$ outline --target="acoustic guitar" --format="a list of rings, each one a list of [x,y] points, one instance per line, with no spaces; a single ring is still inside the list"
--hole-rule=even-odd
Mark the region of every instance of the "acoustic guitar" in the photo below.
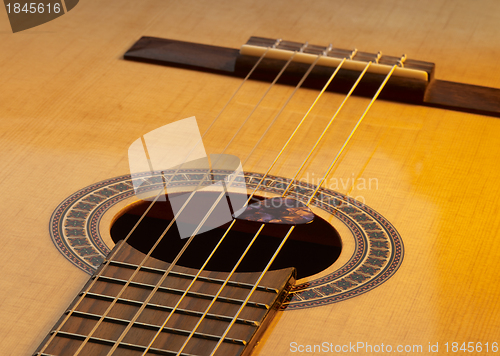
[[[498,9],[496,2],[328,2],[232,2],[88,1],[79,3],[70,13],[36,28],[12,34],[5,14],[2,18],[2,84],[1,93],[2,215],[0,355],[73,355],[212,354],[233,355],[330,354],[497,354],[500,332],[498,272],[495,264],[500,256],[497,234],[499,226],[499,90]],[[165,202],[156,204],[142,225],[141,217],[152,201],[141,201],[136,194],[137,183],[150,198],[169,181],[169,200],[204,179],[197,167],[130,174],[127,152],[132,144],[157,129],[195,115],[206,153],[237,156],[243,164],[242,183],[256,207],[274,201],[284,206],[286,196],[315,219],[309,223],[286,222],[288,211],[265,210],[278,216],[263,224],[259,217],[241,215],[194,238],[191,255],[175,260],[185,240],[173,235],[150,257],[146,256],[175,215]],[[210,251],[196,241],[214,245],[234,221],[234,243],[221,244],[221,256],[197,274]],[[261,226],[265,226],[234,275],[232,269]],[[209,177],[212,182],[228,181],[231,172],[216,168]],[[139,220],[146,232],[126,238]],[[212,203],[214,193],[195,193]],[[238,50],[250,39],[251,53]],[[175,305],[181,295],[185,304]]]

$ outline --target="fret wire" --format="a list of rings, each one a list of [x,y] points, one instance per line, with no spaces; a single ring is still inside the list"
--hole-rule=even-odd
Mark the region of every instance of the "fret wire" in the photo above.
[[[158,349],[151,348],[150,351],[153,353],[160,355],[171,356],[175,356],[177,352]],[[32,356],[58,356],[56,355],[50,354],[37,352]],[[185,353],[182,353],[181,356],[200,356],[198,355],[189,354]]]
[[[216,295],[215,295],[203,314],[199,319],[191,332],[183,344],[181,348],[178,353],[181,353],[189,341],[193,336],[195,332],[205,317],[212,306],[216,301],[223,289],[242,261],[253,244],[256,240],[263,228],[264,228],[265,224],[262,224],[261,226],[239,259],[226,279],[225,283],[220,287]],[[166,321],[163,324],[161,329],[157,333],[154,338],[150,343],[148,347],[152,344],[161,331],[165,326],[173,312],[168,316]],[[227,230],[228,231],[232,226],[231,224]],[[143,354],[147,353],[147,349]],[[233,220],[234,223],[237,220]],[[179,302],[176,306],[180,304]]]
[[[264,137],[276,121],[298,89],[309,75],[320,57],[318,56],[317,60],[311,64],[309,68],[297,85],[295,89],[291,94],[288,99],[270,123],[267,128],[248,155],[244,162],[244,163],[249,159]],[[224,239],[226,235],[226,233],[219,241],[216,247],[213,249],[211,254],[196,275],[185,292],[179,300],[173,310],[169,315],[164,324],[166,324],[172,315],[200,274],[203,270],[210,259]],[[188,246],[190,242],[196,235],[210,215],[212,210],[216,207],[217,203],[224,197],[224,192],[222,192],[210,210],[205,216],[177,256],[180,256]],[[292,61],[296,53],[295,51],[276,77],[271,85],[266,91],[257,104],[245,120],[243,126],[253,114],[264,98],[283,73],[288,66]],[[128,326],[123,332],[119,339],[124,337],[130,328]],[[168,274],[167,271],[157,284],[161,284]],[[147,298],[152,298],[157,289],[154,289]],[[236,136],[228,143],[224,149],[224,151],[228,148]],[[138,317],[143,309],[139,309],[134,317]],[[161,330],[161,327],[151,343],[152,344]],[[109,356],[115,351],[112,349],[108,354]],[[231,225],[232,226],[236,220],[232,220]],[[247,205],[249,200],[246,201],[245,206]],[[308,46],[305,43],[303,47]],[[177,263],[174,260],[172,264]]]
[[[154,290],[167,291],[173,294],[181,294],[185,293],[187,295],[192,296],[196,296],[203,299],[209,299],[214,296],[208,294],[189,291],[189,288],[186,290],[177,289],[166,287],[159,285],[150,284],[135,282],[131,281],[128,285],[130,286],[148,289]],[[123,284],[123,285],[127,283],[127,280],[112,278],[101,277],[102,280],[111,283]],[[222,298],[222,297],[218,299],[225,301],[229,303],[237,303],[239,300],[232,298]],[[267,305],[263,304],[262,306],[268,307]]]
[[[254,72],[268,52],[268,48],[260,57],[243,80],[223,107],[200,138],[203,139],[207,134],[226,109],[229,104]],[[160,190],[148,208],[122,242],[126,242],[131,235],[142,221],[159,197],[163,191]],[[52,341],[57,333],[65,324],[71,315],[70,312],[60,323],[51,337],[44,344],[40,351],[42,353]],[[72,309],[76,309],[85,296],[85,292],[75,304]],[[99,272],[98,270],[97,276],[100,276],[106,268],[106,265],[103,265]],[[88,291],[93,286],[97,279],[94,279],[94,281],[90,283],[87,289]],[[113,258],[119,252],[120,246],[109,258]],[[169,184],[181,166],[179,166],[176,171],[171,177],[167,184]],[[188,158],[192,151],[192,149],[185,158],[186,159]],[[78,351],[75,356],[80,352]]]
[[[168,316],[161,327],[148,345],[151,347],[163,328],[169,320],[195,281],[206,266],[215,252],[227,235],[236,221],[234,218],[226,231],[212,251],[199,271],[188,287],[183,295],[178,301],[172,312]],[[340,64],[329,79],[327,83],[307,113],[296,128],[279,153],[278,156],[273,163],[267,170],[266,175],[267,176],[279,157],[293,137],[308,115],[312,108],[316,103],[321,95],[326,89],[340,69],[341,65]],[[308,76],[322,55],[318,55],[317,58],[309,68],[285,103],[279,111],[270,125],[261,138],[265,136],[269,129],[287,105],[295,93]],[[229,276],[224,282],[219,291],[221,291],[227,283],[246,253],[246,251]],[[252,198],[258,188],[258,185],[247,200],[244,206],[246,206]],[[253,152],[261,140],[260,139],[247,157],[250,157]],[[259,234],[257,234],[247,248],[247,251],[253,243]],[[201,318],[199,322],[201,322],[208,311],[210,305],[205,313]],[[214,298],[211,305],[215,302],[219,293]],[[143,354],[144,356],[147,352],[147,349]],[[186,342],[190,339],[191,335]],[[308,44],[304,44],[305,47]]]
[[[72,314],[73,316],[95,320],[97,320],[102,316],[99,314],[95,314],[86,312],[78,311],[74,311]],[[215,320],[226,321],[231,322],[232,317],[227,316],[223,315],[211,314],[207,314],[207,318]],[[256,327],[260,325],[260,322],[252,320],[244,319],[239,318],[236,322],[240,324],[243,324]],[[192,316],[201,316],[203,313],[184,309],[177,309],[178,313],[180,314]],[[148,304],[146,307],[153,309],[158,309],[170,311],[174,308],[170,307],[156,304]],[[121,319],[107,316],[105,319],[107,321],[113,322],[121,324],[125,324],[130,321],[126,319]],[[154,324],[150,324],[140,323],[136,322],[136,324],[147,325],[152,325]],[[136,305],[143,303],[137,301]],[[129,300],[124,301],[134,302],[135,301]],[[155,329],[159,326],[153,325]]]
[[[199,280],[211,283],[223,284],[224,280],[210,277],[206,277],[200,275],[197,280]],[[114,260],[112,261],[108,261],[108,263],[119,266],[126,267],[134,269],[138,267],[137,265]],[[188,274],[174,271],[170,271],[170,275],[180,278],[191,279],[195,277],[195,275]],[[249,283],[238,282],[234,281],[230,281],[228,284],[232,286],[244,288],[251,288],[254,286]],[[142,266],[141,270],[162,274],[166,272],[166,270],[152,267]],[[277,289],[263,286],[259,286],[259,290],[272,292],[276,293],[280,292]]]
[[[252,240],[238,262],[229,275],[226,279],[226,283],[229,280],[255,240],[260,234],[265,224],[262,224],[261,227]],[[326,84],[320,94],[315,101],[304,117],[304,118],[308,116],[310,112],[324,91],[328,86],[333,78],[340,68],[340,65],[339,65]],[[180,353],[184,349],[197,328],[201,323],[204,317],[203,315],[193,329],[192,333],[184,343],[179,352]],[[208,307],[207,307],[204,315],[207,313],[215,301],[217,297],[222,291],[226,284],[225,282],[221,287],[216,295]],[[266,171],[266,173],[257,186],[253,191],[251,197],[247,200],[247,204],[255,193],[259,186],[261,182],[263,182],[265,178],[270,171],[272,166]],[[224,235],[221,240],[225,237],[234,224],[236,220],[233,221],[226,231]],[[357,85],[366,71],[370,64],[368,64],[358,80],[355,85]],[[164,324],[165,325],[168,320],[172,314],[170,314]],[[286,190],[282,195],[283,198],[286,193]],[[294,230],[292,228],[287,236]],[[327,129],[330,126],[331,122],[327,125]],[[323,138],[324,134],[320,137],[320,141]],[[278,160],[276,158],[272,165]],[[349,97],[354,88],[349,94],[347,98]],[[252,290],[255,290],[256,286],[253,287]],[[243,303],[247,304],[248,300]],[[289,141],[282,150],[283,151]],[[142,356],[146,355],[144,352]],[[346,60],[344,59],[341,64]],[[308,160],[309,156],[305,159]],[[219,246],[217,245],[214,250]],[[154,340],[149,344],[151,345]],[[294,131],[293,136],[296,131]],[[159,333],[157,333],[156,338]]]
[[[77,340],[83,340],[87,336],[80,334],[60,331],[57,336],[69,338]],[[114,340],[107,339],[95,337],[91,337],[90,340],[92,342],[101,344],[109,346],[115,344]],[[143,351],[146,347],[142,345],[133,344],[129,343],[120,343],[119,346],[139,351]],[[209,334],[201,333],[197,333],[196,337],[205,339],[210,340],[218,340],[218,336]],[[240,339],[228,338],[226,342],[246,346],[246,341]],[[189,333],[188,331],[175,329],[168,332],[179,335],[183,335]],[[173,351],[162,349],[156,349],[159,351],[171,352]]]
[[[350,141],[368,112],[397,67],[397,65],[394,65],[386,76],[384,80],[359,119],[348,137],[326,171],[324,175],[309,199],[306,204],[307,207],[310,204],[332,170],[347,145]],[[255,284],[255,287],[252,289],[228,326],[210,355],[213,356],[222,343],[224,339],[247,303],[258,285],[271,265],[295,227],[293,225],[275,252],[271,259]],[[178,354],[179,355],[182,350],[182,348]]]
[[[161,284],[171,270],[175,265],[194,238],[196,233],[200,230],[204,223],[218,203],[224,196],[224,193],[222,193],[211,208],[203,220],[198,226],[194,232],[186,242],[175,258],[167,269],[164,275],[160,280],[157,285]],[[297,52],[294,52],[270,85],[264,94],[240,127],[240,128],[233,136],[222,152],[226,150],[241,130],[263,100],[267,94],[284,72],[293,59]],[[160,242],[187,205],[196,191],[195,189],[190,195],[186,201],[174,217],[155,244],[153,246],[148,254],[141,263],[141,267]],[[130,324],[127,326],[118,339],[116,346],[123,339],[130,329],[132,322],[139,317],[144,308],[142,306],[135,315]],[[147,297],[146,301],[150,300],[153,296],[157,289],[154,289]],[[90,335],[93,334],[102,320],[100,320],[91,331]],[[86,342],[85,340],[81,346],[73,356],[77,356]],[[201,186],[202,182],[210,175],[208,171],[198,185]],[[107,355],[108,356],[112,355],[116,349],[114,345]],[[136,270],[132,276],[131,279],[137,274],[138,270]],[[127,287],[125,285],[119,293],[121,295],[122,291]],[[111,304],[108,309],[112,308]],[[110,311],[106,310],[106,314]],[[249,159],[248,156],[245,161]]]
[[[146,303],[146,308],[155,309],[165,311],[170,311],[174,308],[159,304]],[[140,306],[145,303],[138,301],[128,299],[119,298],[117,302],[119,303],[131,305],[140,307]],[[98,294],[92,293],[88,293],[86,297],[93,298],[108,301],[113,299],[113,297],[105,295]],[[201,316],[203,313],[190,310],[186,309],[176,309],[181,314],[196,316]],[[239,319],[241,323],[256,326],[261,323],[260,322],[252,320],[243,319]],[[207,317],[214,319],[218,319],[230,318],[223,315],[212,314],[208,314]],[[253,306],[258,307],[257,303],[254,303]],[[270,307],[266,305],[265,308],[267,309]]]
[[[280,251],[284,245],[290,235],[293,231],[296,225],[292,225],[288,232],[276,250],[270,261],[268,263],[264,270],[260,275],[258,279],[255,284],[255,286],[250,292],[247,296],[245,300],[238,310],[236,314],[233,318],[231,322],[226,329],[211,353],[210,356],[213,356],[224,340],[226,336],[245,306],[247,305],[249,300],[256,288],[256,287],[261,281],[265,274],[268,270],[274,261]],[[177,356],[181,356],[182,349],[178,352]],[[266,224],[262,224],[263,226]]]
[[[261,183],[263,181],[262,179]],[[391,72],[391,74],[392,74],[392,73]],[[259,182],[259,184],[260,184],[260,183]],[[312,200],[312,197],[311,198]]]

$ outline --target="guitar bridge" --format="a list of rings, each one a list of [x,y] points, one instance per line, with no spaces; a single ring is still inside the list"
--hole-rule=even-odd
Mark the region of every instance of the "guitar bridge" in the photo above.
[[[280,41],[276,48],[270,48],[269,52],[277,54],[267,58],[267,53],[250,78],[270,82],[283,67],[286,62],[283,58],[299,48],[297,58],[302,61],[292,61],[277,83],[288,85],[296,85],[310,67],[311,57],[320,54],[327,58],[319,60],[301,86],[320,90],[335,68],[331,66],[338,62],[340,58],[346,58],[346,67],[340,70],[333,81],[326,90],[332,92],[347,93],[360,73],[359,69],[369,61],[375,62],[370,66],[376,70],[368,71],[352,95],[369,97],[373,96],[391,65],[398,66],[378,98],[380,99],[492,116],[500,117],[500,90],[498,89],[445,81],[434,78],[435,67],[434,63],[410,59],[357,51],[331,48],[327,46],[307,45],[301,43],[286,41]],[[255,37],[251,37],[242,50],[152,37],[141,37],[124,55],[124,59],[184,68],[244,78],[259,60],[258,53],[246,48],[261,47],[257,52],[263,53],[263,47],[270,44],[274,45],[277,40]],[[329,65],[321,65],[327,61]]]

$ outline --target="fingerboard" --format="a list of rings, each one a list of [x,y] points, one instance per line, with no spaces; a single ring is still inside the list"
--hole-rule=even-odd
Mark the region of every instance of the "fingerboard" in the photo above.
[[[173,309],[179,299],[195,276],[196,270],[177,266],[173,268],[149,302],[145,304],[146,299],[167,269],[169,264],[150,257],[147,262],[128,285],[82,349],[81,355],[106,355],[140,308],[146,306],[116,350],[116,355],[141,355]],[[125,243],[119,243],[111,254],[121,245],[113,259],[104,262],[98,271],[94,274],[44,341],[42,346],[54,335],[47,348],[34,355],[73,355],[83,342],[137,268],[144,255]],[[294,282],[294,269],[290,269],[268,272],[247,303],[217,351],[219,355],[245,355],[249,353],[283,301]],[[216,272],[202,272],[149,350],[147,354],[175,355],[182,345],[227,277],[228,273]],[[238,273],[233,275],[189,341],[181,355],[208,355],[215,346],[251,290],[260,273]]]

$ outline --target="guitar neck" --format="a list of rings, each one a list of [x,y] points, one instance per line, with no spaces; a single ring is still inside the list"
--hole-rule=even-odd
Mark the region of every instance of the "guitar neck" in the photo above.
[[[172,270],[168,263],[152,258],[141,264],[146,256],[122,241],[110,253],[111,259],[106,260],[91,278],[44,340],[35,355],[74,355],[77,351],[84,355],[104,355],[116,346],[117,355],[132,351],[160,355],[176,355],[177,351],[189,337],[193,340],[182,354],[201,355],[218,346],[217,352],[221,355],[248,355],[272,320],[295,280],[293,269],[268,272],[247,303],[243,302],[260,273],[235,273],[227,283],[228,273],[218,272],[204,272],[196,278],[197,270],[176,266]],[[234,328],[219,346],[220,336],[234,322]],[[203,311],[213,298],[217,299],[210,311],[203,319]],[[130,328],[126,338],[117,344],[116,340],[126,328]],[[197,321],[204,319],[192,336],[185,330],[191,330]],[[167,324],[162,322],[175,310],[176,316]],[[243,304],[243,309],[237,318],[232,317]],[[225,284],[224,293],[216,297],[216,293]],[[133,319],[139,310],[143,310],[140,319]],[[183,300],[182,305],[176,305],[180,295]],[[87,345],[80,351],[83,341]],[[191,286],[190,281],[196,282]]]

